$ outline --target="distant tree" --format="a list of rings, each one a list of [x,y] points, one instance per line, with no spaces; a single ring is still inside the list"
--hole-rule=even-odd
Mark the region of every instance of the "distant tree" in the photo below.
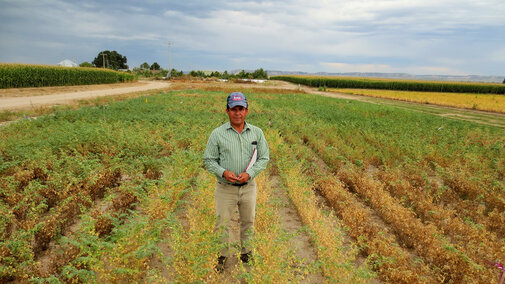
[[[190,76],[195,77],[206,77],[204,72],[200,70],[196,71],[192,70],[191,72],[190,70]]]
[[[224,79],[229,79],[230,77],[230,76],[227,71],[228,70],[225,70],[222,75],[221,78]]]
[[[156,62],[154,62],[150,67],[151,70],[160,70],[160,65]]]
[[[241,70],[237,75],[237,77],[243,79],[247,79],[248,77],[248,73],[247,73],[243,70]]]
[[[265,71],[261,68],[256,70],[252,73],[254,79],[268,79],[268,75],[266,71]]]
[[[84,63],[83,61],[80,65],[79,63],[79,67],[93,67],[93,64],[90,63],[86,61]]]
[[[150,65],[146,62],[144,62],[144,63],[140,65],[140,69],[150,69]]]
[[[169,71],[162,68],[160,68],[159,71],[158,75],[162,77],[166,77]]]
[[[503,84],[505,84],[505,78],[503,81]]]
[[[177,71],[177,70],[172,68],[170,72],[170,77],[182,77],[183,75],[183,71],[181,70],[182,71]]]
[[[127,60],[126,56],[121,55],[117,51],[113,51],[105,50],[106,51],[101,51],[93,61],[92,64],[97,67],[104,67],[109,68],[114,70],[123,69],[128,69]]]

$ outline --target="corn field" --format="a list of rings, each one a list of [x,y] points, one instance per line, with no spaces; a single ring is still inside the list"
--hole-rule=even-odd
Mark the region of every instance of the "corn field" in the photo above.
[[[124,82],[129,82],[134,80],[134,76],[131,74],[96,68],[84,68],[64,67],[44,65],[12,64],[0,64],[0,88],[42,87],[53,86],[85,85]]]
[[[460,82],[440,82],[424,81],[402,80],[367,78],[333,77],[292,76],[273,76],[269,79],[277,80],[281,80],[313,87],[344,88],[363,89],[380,89],[430,92],[472,93],[495,94],[505,94],[505,85],[501,84],[470,83]]]

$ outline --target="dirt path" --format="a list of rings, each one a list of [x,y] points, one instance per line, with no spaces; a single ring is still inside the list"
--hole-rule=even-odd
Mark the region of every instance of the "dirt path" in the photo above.
[[[304,231],[302,229],[304,225],[295,207],[284,190],[273,190],[273,197],[279,199],[282,205],[279,208],[279,216],[280,222],[285,230],[292,235],[295,236],[292,241],[292,245],[296,252],[297,257],[298,257],[304,261],[304,266],[314,262],[318,259],[315,247],[312,244],[310,236]],[[309,283],[322,283],[325,279],[322,273],[316,272],[307,275],[306,282]],[[274,188],[279,188],[279,177],[273,178],[274,184]]]
[[[23,89],[11,89],[1,90],[0,95],[0,110],[17,110],[50,105],[69,104],[74,101],[99,97],[122,94],[151,90],[158,89],[168,88],[170,83],[163,81],[142,81],[144,82],[104,85],[86,86],[64,87],[33,88]]]

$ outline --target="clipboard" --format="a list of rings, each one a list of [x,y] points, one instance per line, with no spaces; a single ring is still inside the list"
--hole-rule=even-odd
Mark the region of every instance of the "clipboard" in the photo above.
[[[255,147],[250,161],[249,162],[247,167],[246,168],[245,172],[246,172],[250,169],[251,169],[255,162],[256,162],[257,158],[257,148]]]

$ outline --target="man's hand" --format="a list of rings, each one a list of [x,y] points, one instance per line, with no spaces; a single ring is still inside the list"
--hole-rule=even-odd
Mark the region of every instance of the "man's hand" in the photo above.
[[[239,177],[238,179],[235,174],[233,172],[225,170],[223,173],[223,177],[227,180],[232,183],[235,183],[239,181]]]
[[[249,174],[245,172],[244,172],[240,174],[239,173],[238,182],[238,183],[242,184],[248,182],[248,181],[250,178]]]

